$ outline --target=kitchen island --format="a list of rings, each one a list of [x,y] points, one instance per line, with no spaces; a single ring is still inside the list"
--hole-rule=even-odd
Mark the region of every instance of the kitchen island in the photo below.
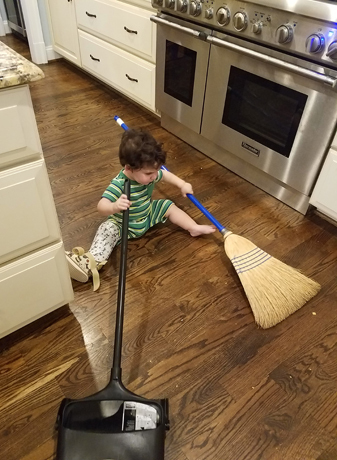
[[[44,78],[43,71],[1,42],[0,43],[0,225],[0,337],[7,335],[50,312],[66,304],[73,299],[73,292],[64,253],[64,249],[57,215],[38,131],[28,83]]]

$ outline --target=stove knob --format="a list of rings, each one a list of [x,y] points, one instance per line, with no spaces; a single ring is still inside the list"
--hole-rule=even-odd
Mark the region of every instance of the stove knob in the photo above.
[[[155,9],[156,8],[159,6],[159,7],[163,5],[163,0],[152,0],[152,5]]]
[[[182,13],[187,11],[187,1],[185,0],[177,0],[177,11],[182,12]]]
[[[333,41],[329,46],[327,51],[326,56],[331,58],[333,60],[337,59],[337,41]]]
[[[191,15],[195,17],[200,15],[201,11],[201,7],[200,3],[196,1],[192,1],[190,5],[190,15]]]
[[[291,25],[290,24],[286,24],[279,27],[276,32],[276,38],[278,43],[283,44],[291,42],[293,38],[293,29]]]
[[[260,22],[255,22],[252,27],[252,30],[254,34],[260,34],[262,30],[263,24]]]
[[[323,50],[325,45],[325,39],[323,34],[317,33],[309,36],[306,41],[306,48],[307,52],[313,53],[317,53]]]
[[[205,12],[205,18],[208,19],[212,19],[213,17],[213,8],[208,8]]]
[[[223,7],[219,8],[216,14],[217,21],[219,25],[223,26],[227,25],[230,21],[230,10],[226,7]]]
[[[246,29],[247,27],[248,21],[247,14],[243,12],[238,12],[233,15],[234,28],[238,31],[242,31]]]

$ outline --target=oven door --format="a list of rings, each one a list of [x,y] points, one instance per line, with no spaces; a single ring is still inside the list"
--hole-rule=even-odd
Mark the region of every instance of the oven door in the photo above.
[[[209,69],[201,134],[214,143],[292,188],[306,195],[310,194],[327,151],[336,126],[337,95],[333,88],[336,79],[300,66],[301,60],[268,50],[269,56],[264,56],[266,49],[257,45],[250,44],[251,48],[247,50],[245,42],[241,40],[223,36],[223,40],[211,38],[212,42]]]
[[[156,108],[196,132],[200,134],[201,119],[204,97],[210,48],[210,44],[205,41],[207,31],[195,25],[187,25],[183,22],[165,15],[154,16],[150,19],[157,24],[156,89]]]

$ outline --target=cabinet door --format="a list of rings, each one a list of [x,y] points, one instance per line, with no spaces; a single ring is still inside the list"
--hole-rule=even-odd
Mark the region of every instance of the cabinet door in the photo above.
[[[74,1],[70,0],[46,0],[49,11],[49,17],[52,33],[54,50],[67,59],[80,66],[81,66],[78,38]]]
[[[52,194],[44,160],[39,160],[28,164],[0,172],[0,245],[0,264],[61,239],[60,230]]]
[[[319,211],[331,218],[337,221],[337,152],[331,149],[329,152],[314,189],[310,202],[312,205],[316,206]]]
[[[0,267],[0,338],[14,331],[73,300],[73,292],[64,253],[63,243],[59,243],[10,264]]]
[[[16,88],[2,89],[0,97],[0,168],[5,167],[12,164],[31,160],[35,157],[37,158],[42,156],[42,150],[31,99],[29,89],[27,85]]]

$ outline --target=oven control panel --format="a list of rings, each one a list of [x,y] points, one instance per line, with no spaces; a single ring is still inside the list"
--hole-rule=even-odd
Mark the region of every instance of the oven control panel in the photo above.
[[[306,57],[313,61],[324,63],[337,67],[337,22],[330,22],[268,7],[236,0],[229,0],[224,2],[220,0],[151,0],[154,8],[185,20],[205,25],[208,29],[213,29],[236,36],[249,39],[261,44],[265,44],[275,48]],[[337,3],[336,6],[336,20],[337,18]]]

